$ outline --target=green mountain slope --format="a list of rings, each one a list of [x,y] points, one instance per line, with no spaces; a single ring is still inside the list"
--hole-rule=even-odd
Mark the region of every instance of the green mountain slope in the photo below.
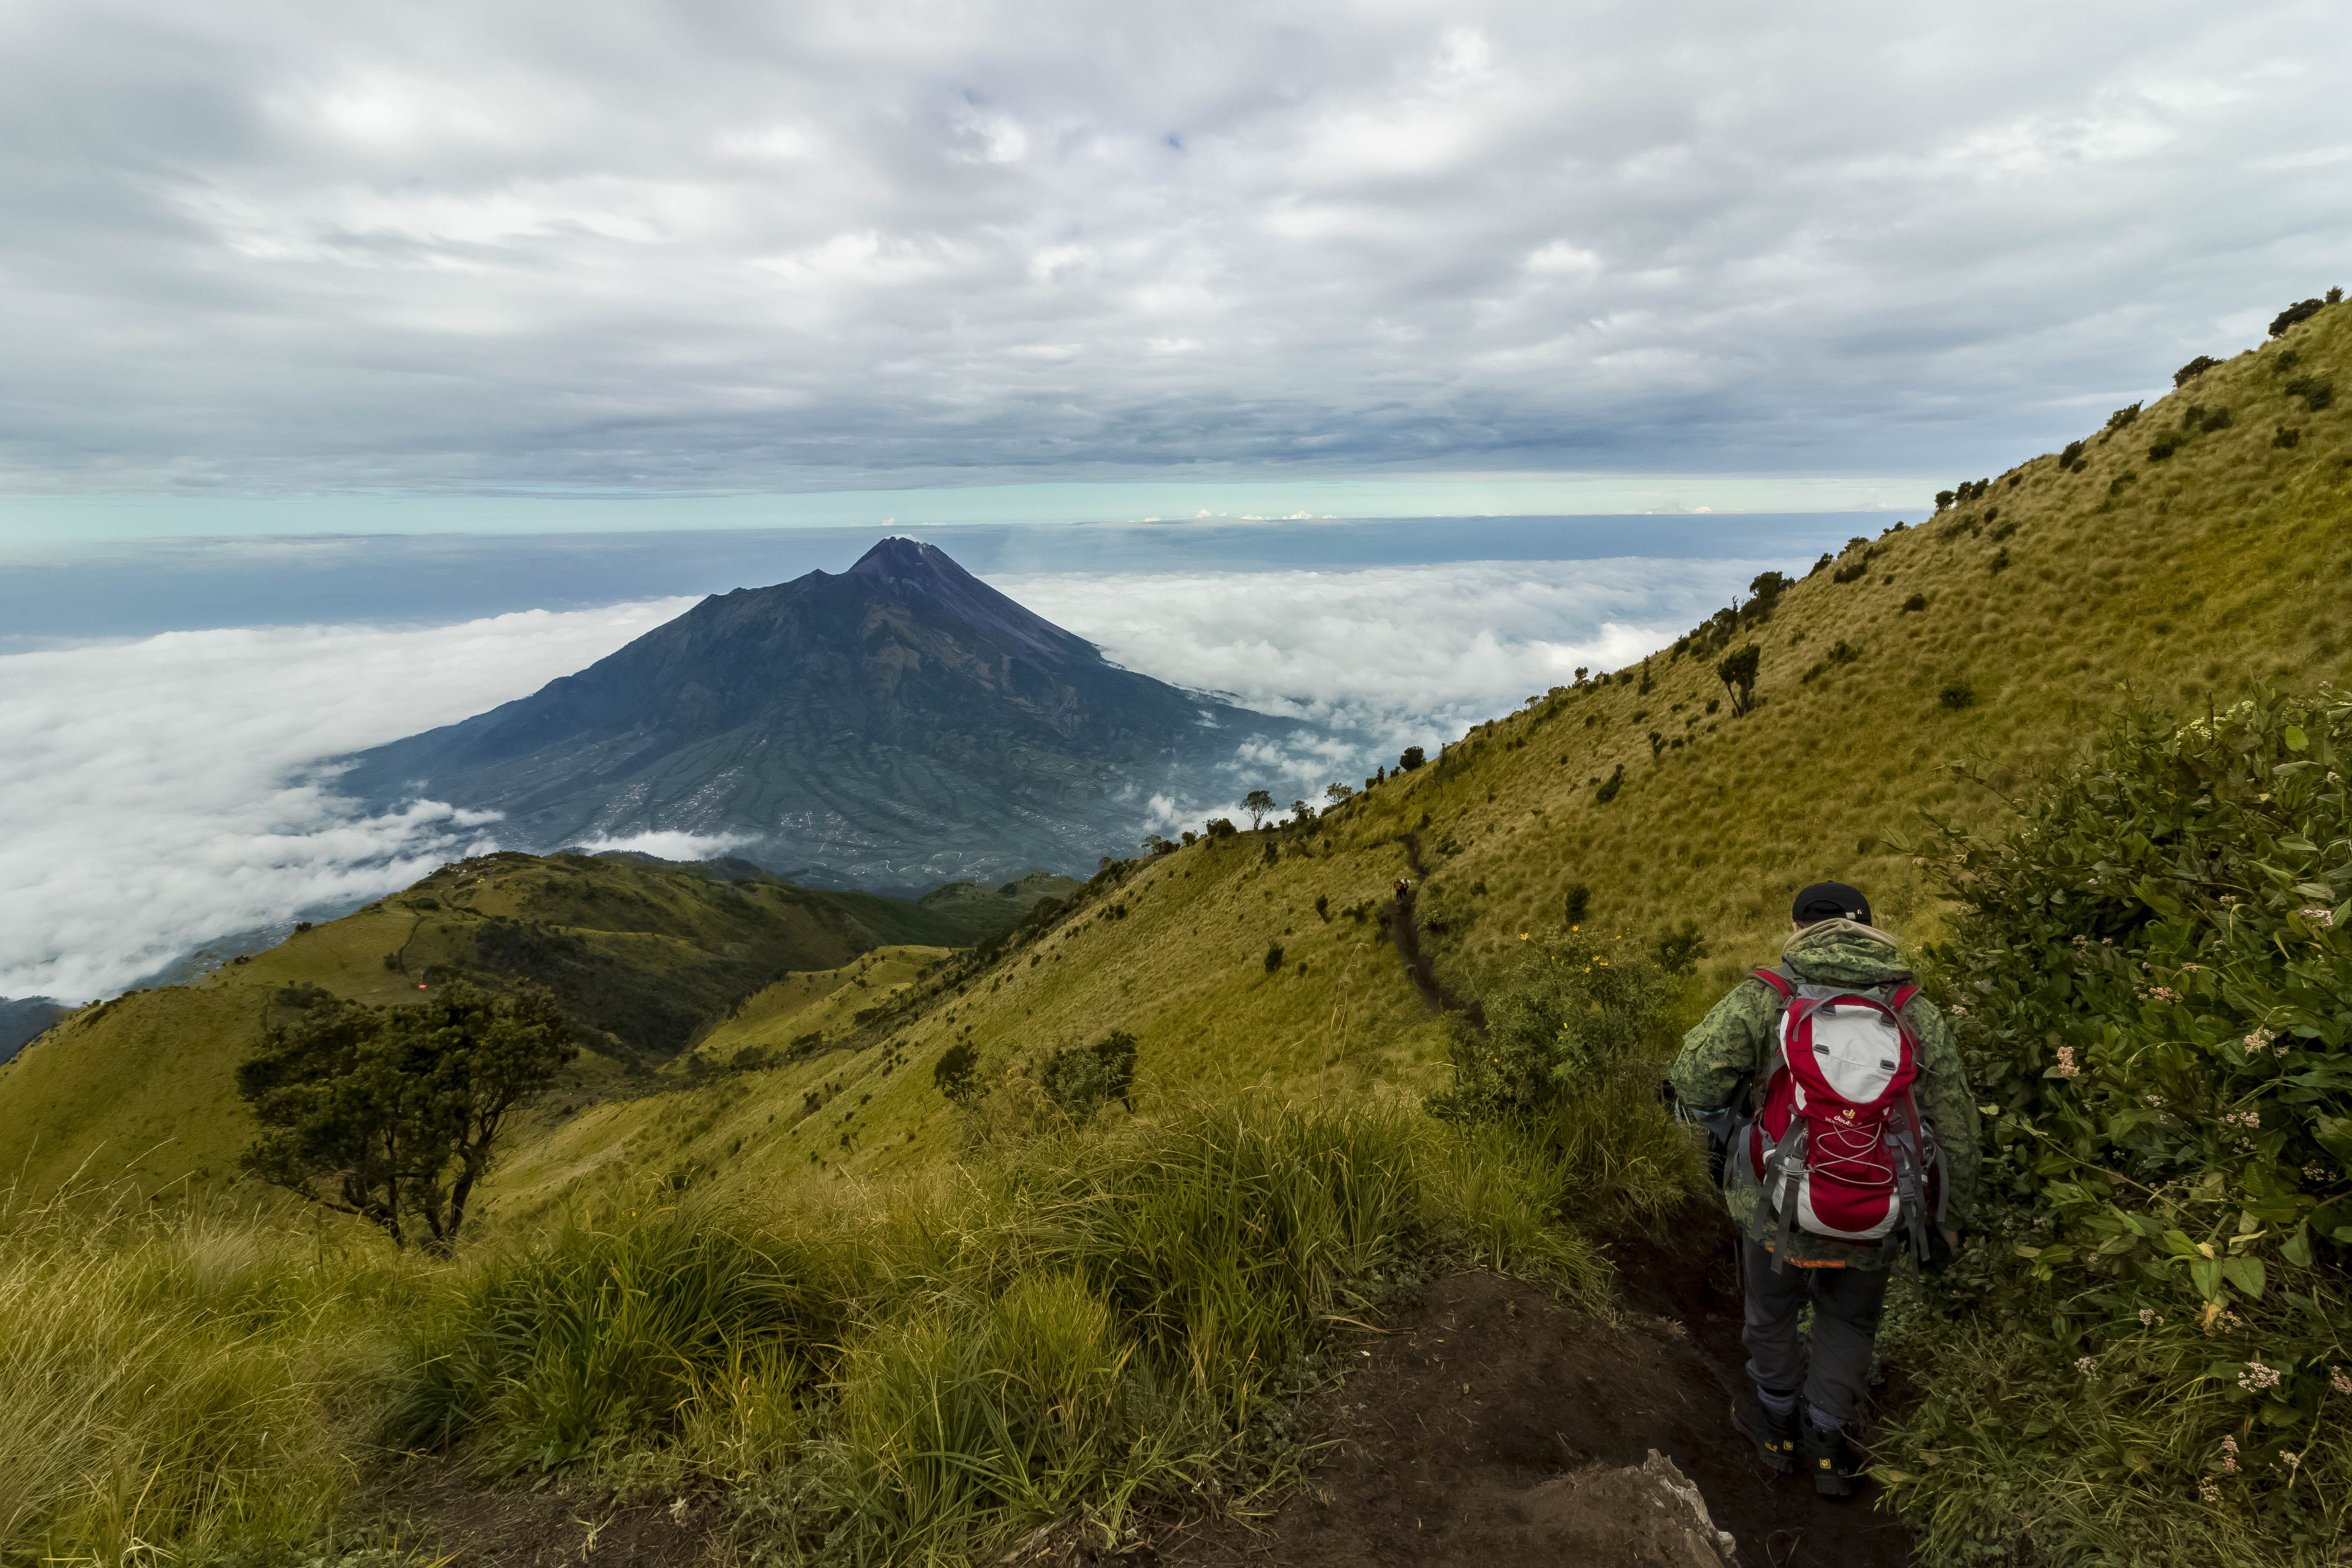
[[[1635,943],[1689,921],[1707,943],[1710,987],[1775,952],[1793,888],[1826,877],[1864,885],[1886,922],[1920,934],[1937,917],[1899,837],[1928,812],[1997,829],[2027,779],[2084,742],[2131,692],[2199,710],[2264,679],[2311,684],[2352,673],[2352,440],[2344,411],[2287,389],[2352,367],[2352,312],[2332,307],[2268,347],[2213,368],[2062,467],[2055,454],[2027,462],[1919,526],[1859,543],[1728,628],[1714,627],[1637,668],[1550,693],[1309,825],[1201,844],[1116,867],[999,951],[938,966],[906,984],[888,1010],[761,1069],[698,1084],[666,1074],[656,1095],[582,1112],[548,1131],[562,1159],[519,1158],[509,1181],[544,1200],[569,1172],[617,1184],[659,1177],[766,1192],[796,1180],[886,1176],[952,1151],[958,1132],[929,1069],[952,1044],[970,1045],[992,1074],[1043,1048],[1133,1033],[1146,1096],[1182,1096],[1264,1083],[1307,1098],[1424,1092],[1439,1080],[1444,1035],[1381,921],[1395,878],[1428,876],[1417,897],[1421,946],[1448,991],[1473,997],[1507,970],[1524,933],[1559,924],[1580,885],[1594,925]],[[1752,640],[1759,648],[1756,710],[1736,719],[1714,664]],[[2194,405],[2200,428],[2165,458],[2150,458]],[[2229,426],[2201,428],[2223,406]]]
[[[731,881],[702,868],[636,858],[501,854],[449,865],[409,889],[344,919],[299,931],[273,951],[236,960],[193,984],[141,991],[67,1016],[0,1071],[0,1161],[38,1190],[85,1166],[93,1178],[130,1173],[143,1181],[226,1178],[250,1131],[231,1084],[233,1069],[257,1041],[280,987],[309,984],[378,1005],[396,1005],[454,978],[499,984],[530,980],[551,987],[591,1046],[571,1087],[644,1079],[742,1001],[792,971],[832,971],[875,949],[896,943],[961,944],[1002,928],[1022,906],[1013,894],[944,910],[872,895],[800,889],[764,873]]]
[[[1937,918],[1901,838],[1926,811],[1998,829],[2011,793],[2087,739],[2131,693],[2196,710],[2268,679],[2311,686],[2352,676],[2352,432],[2329,387],[2352,381],[2352,311],[2334,305],[2063,454],[2029,460],[1918,525],[1868,541],[1638,667],[1552,691],[1316,821],[1117,865],[1007,940],[953,961],[909,955],[865,1004],[802,1028],[778,995],[719,1017],[775,976],[730,959],[697,971],[688,950],[730,924],[725,900],[770,894],[599,893],[609,963],[710,978],[661,1026],[673,1042],[710,1023],[702,1049],[635,1079],[609,1064],[547,1104],[500,1178],[509,1211],[552,1199],[573,1183],[685,1182],[756,1188],[903,1170],[954,1147],[953,1119],[930,1074],[951,1044],[971,1045],[992,1072],[1039,1049],[1133,1033],[1145,1094],[1188,1094],[1265,1082],[1304,1096],[1423,1092],[1437,1079],[1444,1033],[1381,919],[1395,878],[1427,876],[1418,898],[1422,948],[1450,992],[1473,997],[1510,964],[1522,934],[1560,922],[1581,886],[1592,924],[1636,943],[1688,921],[1707,943],[1710,983],[1773,952],[1793,888],[1826,877],[1864,885],[1885,923],[1916,933]],[[216,1023],[181,1088],[106,1112],[102,1085],[136,1078],[148,1010],[216,1002],[200,986],[188,1003],[127,998],[114,1032],[70,1019],[0,1079],[0,1108],[90,1131],[153,1131],[174,1107],[182,1150],[233,1148],[229,1026]],[[530,901],[555,891],[468,889],[458,868],[379,910],[358,916],[331,984],[388,1000],[403,982],[381,959],[397,947],[408,970],[499,961],[567,984],[596,1026],[632,1039],[572,957],[534,932],[563,922]],[[219,979],[221,988],[323,976],[313,932]],[[1716,662],[1752,642],[1759,648],[1755,710],[1735,718]],[[866,923],[864,946],[956,946],[954,935]],[[837,952],[774,967],[839,968],[861,952],[844,935]]]

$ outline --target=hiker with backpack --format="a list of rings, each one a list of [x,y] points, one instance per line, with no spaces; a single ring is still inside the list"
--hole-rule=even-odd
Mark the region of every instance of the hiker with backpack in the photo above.
[[[1808,1471],[1822,1497],[1850,1497],[1862,1467],[1849,1434],[1865,1394],[1892,1263],[1906,1249],[1922,1267],[1936,1267],[1955,1249],[1973,1196],[1978,1156],[1977,1112],[1947,1020],[1920,994],[1895,938],[1873,926],[1867,898],[1844,883],[1819,883],[1797,894],[1780,965],[1750,973],[1686,1035],[1668,1079],[1676,1099],[1723,1140],[1723,1185],[1731,1214],[1742,1226],[1739,1257],[1750,1389],[1733,1404],[1733,1420],[1777,1472]],[[1809,1304],[1813,1311],[1810,1347],[1801,1342],[1798,1315]]]

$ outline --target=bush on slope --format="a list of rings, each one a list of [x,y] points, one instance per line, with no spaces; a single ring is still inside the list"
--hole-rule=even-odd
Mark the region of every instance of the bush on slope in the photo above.
[[[1929,1561],[1969,1562],[1978,1544],[2029,1541],[2042,1561],[2333,1562],[2352,1477],[2352,700],[2325,688],[2312,700],[2262,693],[2211,718],[2179,723],[2144,710],[2130,715],[2095,757],[2054,781],[2004,842],[1954,832],[1930,852],[1937,874],[1964,911],[1936,954],[1976,1086],[1991,1111],[1980,1243],[1969,1248],[1942,1297],[1964,1331],[1933,1336],[1918,1376],[1927,1396],[1892,1437],[1898,1504],[1924,1524]]]

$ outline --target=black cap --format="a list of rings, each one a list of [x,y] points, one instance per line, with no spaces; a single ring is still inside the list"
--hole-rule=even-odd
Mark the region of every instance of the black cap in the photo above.
[[[1801,926],[1840,918],[1851,919],[1864,924],[1872,923],[1871,910],[1866,898],[1859,889],[1843,883],[1824,882],[1807,886],[1796,895],[1792,907],[1792,920]]]

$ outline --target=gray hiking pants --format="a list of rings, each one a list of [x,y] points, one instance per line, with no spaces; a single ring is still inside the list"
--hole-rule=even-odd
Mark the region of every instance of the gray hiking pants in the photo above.
[[[1770,1251],[1752,1238],[1743,1238],[1740,1251],[1744,1302],[1743,1342],[1749,1354],[1748,1373],[1762,1389],[1801,1392],[1815,1415],[1842,1426],[1853,1422],[1868,1387],[1874,1342],[1889,1279],[1888,1270],[1790,1266],[1776,1275]],[[1799,1312],[1809,1301],[1814,1310],[1809,1356],[1799,1332]]]

